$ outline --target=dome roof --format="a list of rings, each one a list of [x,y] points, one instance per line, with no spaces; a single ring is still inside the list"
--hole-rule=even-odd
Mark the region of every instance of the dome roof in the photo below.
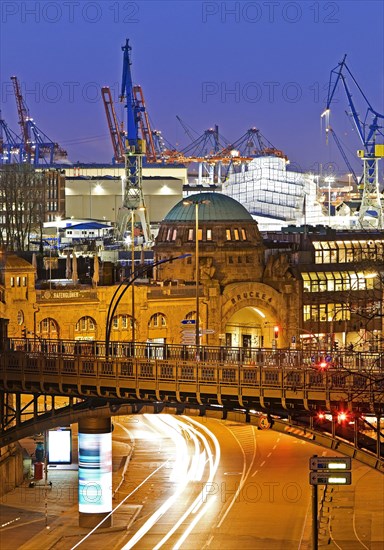
[[[195,203],[199,202],[199,208],[198,217],[199,221],[253,221],[251,214],[238,202],[232,198],[221,193],[208,192],[204,192],[189,196],[175,205],[165,217],[164,221],[190,222],[195,220]],[[187,202],[190,204],[185,204]]]

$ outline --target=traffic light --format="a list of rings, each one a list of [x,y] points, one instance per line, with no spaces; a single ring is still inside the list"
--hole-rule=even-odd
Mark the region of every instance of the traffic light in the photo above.
[[[277,339],[278,339],[279,333],[279,326],[274,326],[274,338]]]
[[[26,327],[23,327],[22,330],[22,338],[24,338],[24,340],[27,336],[27,331]]]
[[[333,342],[333,347],[334,351],[337,351],[339,346],[339,342],[337,340]]]
[[[328,362],[325,358],[321,358],[317,364],[317,366],[321,371],[325,370],[329,367],[329,363]]]
[[[348,416],[346,412],[342,411],[340,412],[339,412],[337,416],[337,420],[338,424],[342,424],[348,420]]]

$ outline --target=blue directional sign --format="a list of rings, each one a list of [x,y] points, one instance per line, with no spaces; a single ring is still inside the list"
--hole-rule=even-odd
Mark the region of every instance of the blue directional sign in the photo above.
[[[196,320],[190,319],[185,319],[181,321],[181,324],[186,325],[194,325],[196,324]]]

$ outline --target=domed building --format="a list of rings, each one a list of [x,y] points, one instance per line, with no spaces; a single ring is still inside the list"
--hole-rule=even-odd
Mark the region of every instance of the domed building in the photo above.
[[[201,334],[201,345],[243,347],[289,347],[300,323],[300,283],[293,274],[285,253],[278,248],[265,247],[256,222],[242,205],[232,198],[222,194],[209,192],[192,195],[172,208],[161,223],[154,247],[154,262],[186,255],[172,262],[160,263],[149,280],[140,280],[119,302],[110,321],[110,341],[163,344],[195,344],[197,324]],[[108,312],[116,290],[114,281],[93,285],[70,281],[58,285],[40,279],[36,285],[36,270],[30,263],[6,252],[0,264],[1,317],[9,320],[8,333],[10,337],[49,340],[105,341]],[[99,271],[106,271],[102,263]],[[199,268],[196,272],[197,257]],[[196,224],[198,237],[196,244]]]
[[[156,261],[184,254],[191,254],[185,260],[162,264],[156,272],[156,279],[165,283],[187,286],[198,282],[200,286],[199,294],[201,303],[199,314],[203,343],[241,347],[267,347],[288,345],[283,335],[293,331],[289,311],[298,306],[296,282],[291,275],[288,263],[279,256],[279,261],[266,260],[265,248],[257,224],[249,213],[239,202],[223,194],[205,192],[191,196],[175,205],[161,223],[154,248]],[[280,341],[276,341],[275,329],[278,325]],[[196,274],[196,256],[200,271]],[[198,247],[196,247],[196,232],[198,232]]]

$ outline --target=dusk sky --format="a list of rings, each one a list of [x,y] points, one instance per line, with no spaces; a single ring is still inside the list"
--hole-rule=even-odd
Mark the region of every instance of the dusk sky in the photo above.
[[[320,117],[325,105],[330,72],[346,54],[349,67],[375,109],[384,114],[383,84],[384,74],[384,9],[381,1],[227,1],[71,1],[4,1],[0,3],[1,17],[1,76],[2,116],[13,130],[19,133],[16,108],[10,77],[15,74],[19,79],[29,111],[39,128],[65,148],[72,162],[110,162],[113,154],[100,92],[101,86],[109,85],[117,99],[120,90],[122,66],[122,46],[129,37],[132,48],[133,82],[142,85],[152,125],[174,146],[181,147],[190,143],[175,115],[199,133],[218,123],[220,134],[233,142],[254,125],[277,147],[286,153],[293,164],[305,170],[318,170],[319,165],[335,162],[339,175],[349,172],[334,143],[325,144],[325,132],[321,130]],[[331,122],[354,168],[360,166],[354,154],[361,146],[346,112],[348,105],[344,91],[340,89],[333,108]],[[365,106],[356,92],[354,98],[359,109],[365,112]],[[125,115],[120,104],[116,108],[119,118]]]

